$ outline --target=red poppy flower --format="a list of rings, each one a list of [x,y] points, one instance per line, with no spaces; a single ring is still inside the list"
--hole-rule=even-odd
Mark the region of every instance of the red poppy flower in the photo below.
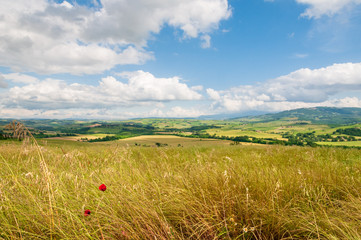
[[[106,186],[107,185],[103,184],[99,186],[99,190],[104,191],[106,190]]]
[[[87,210],[84,211],[84,216],[89,216],[91,212],[88,208]]]

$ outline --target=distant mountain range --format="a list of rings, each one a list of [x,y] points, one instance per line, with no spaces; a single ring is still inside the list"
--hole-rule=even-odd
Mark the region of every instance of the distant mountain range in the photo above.
[[[229,113],[210,115],[203,115],[196,118],[196,119],[201,120],[225,120],[241,118],[245,117],[246,118],[262,115],[267,113],[266,112],[260,111],[248,111],[250,112],[236,113]]]
[[[237,118],[232,118],[232,120],[251,121],[267,122],[271,121],[284,120],[289,120],[310,121],[311,123],[324,124],[348,124],[361,123],[361,108],[347,108],[325,107],[316,107],[314,108],[304,108],[285,111],[277,113],[260,115],[256,116],[241,117]]]

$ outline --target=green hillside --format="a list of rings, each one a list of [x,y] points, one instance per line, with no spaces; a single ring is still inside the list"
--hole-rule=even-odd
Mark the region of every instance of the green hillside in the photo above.
[[[304,108],[286,111],[278,113],[262,115],[261,116],[253,117],[239,118],[234,120],[240,120],[245,121],[256,120],[262,122],[268,122],[280,120],[289,120],[310,121],[311,123],[324,124],[337,124],[341,125],[354,124],[361,122],[361,108],[346,108],[324,107],[318,107],[314,108]]]

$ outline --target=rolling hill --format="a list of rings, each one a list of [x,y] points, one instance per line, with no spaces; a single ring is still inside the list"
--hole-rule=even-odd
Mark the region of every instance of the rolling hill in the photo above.
[[[249,121],[268,122],[282,120],[291,120],[308,121],[315,124],[333,124],[344,125],[360,123],[361,121],[361,108],[346,108],[324,107],[317,107],[313,108],[304,108],[285,111],[277,113],[246,117],[238,118],[232,120]]]

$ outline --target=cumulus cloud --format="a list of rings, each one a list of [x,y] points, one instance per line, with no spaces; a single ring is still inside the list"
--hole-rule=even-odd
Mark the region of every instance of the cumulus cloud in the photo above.
[[[12,1],[2,1],[0,12],[0,65],[10,67],[15,71],[30,71],[47,74],[54,73],[90,74],[102,72],[120,64],[141,64],[153,57],[152,53],[145,50],[147,41],[151,36],[158,33],[166,25],[183,30],[184,38],[195,38],[201,36],[206,36],[217,28],[221,20],[228,19],[231,13],[227,0],[182,0],[160,1],[136,0],[130,1],[102,0],[97,8],[90,8],[66,2],[59,4],[52,1],[42,0],[14,0]],[[209,45],[210,38],[202,40]]]
[[[207,93],[211,100],[213,100],[212,108],[217,111],[231,111],[231,112],[252,110],[271,111],[278,111],[302,107],[326,106],[361,107],[361,103],[360,99],[356,98],[332,99],[331,97],[344,92],[361,91],[361,63],[345,63],[343,64],[335,64],[328,67],[312,70],[307,68],[301,69],[286,75],[255,85],[246,85],[233,88],[223,91],[217,91],[213,89],[207,89]]]
[[[68,83],[64,80],[48,78],[43,80],[28,75],[16,73],[4,74],[0,74],[0,83],[8,81],[11,87],[0,92],[0,118],[55,118],[59,119],[72,118],[95,119],[124,119],[144,117],[197,117],[204,114],[209,114],[208,109],[194,106],[188,107],[183,106],[191,101],[202,100],[202,96],[199,92],[203,90],[202,86],[188,86],[180,77],[158,78],[148,72],[141,71],[125,72],[101,78],[97,85],[93,85],[77,83]]]
[[[32,80],[32,76],[27,78],[23,75],[9,74],[4,76],[11,81],[21,81],[26,84],[22,86],[15,86],[11,88],[5,93],[3,93],[0,99],[0,105],[9,108],[43,109],[48,110],[78,108],[99,108],[128,107],[140,105],[152,106],[157,102],[200,100],[203,96],[195,90],[183,83],[179,77],[165,78],[158,78],[147,72],[139,71],[134,72],[130,72],[119,74],[128,82],[123,82],[112,76],[105,77],[100,80],[98,86],[75,83],[69,84],[62,80],[48,78],[44,80],[29,81],[28,79]]]
[[[90,23],[83,35],[88,39],[99,41],[106,36],[110,41],[117,42],[128,42],[140,44],[144,44],[144,40],[147,39],[150,33],[158,33],[161,29],[164,23],[174,27],[182,29],[186,37],[196,37],[201,33],[206,33],[218,28],[219,21],[229,18],[231,13],[227,0],[182,0],[160,1],[136,0],[132,1],[102,0],[102,9],[90,19]]]
[[[165,78],[157,78],[148,72],[140,71],[135,72],[126,72],[119,75],[127,79],[129,84],[125,85],[117,81],[113,78],[103,78],[101,84],[102,88],[104,85],[106,90],[110,95],[117,95],[122,94],[124,98],[131,100],[148,101],[156,100],[159,101],[182,100],[197,100],[201,99],[201,95],[195,91],[200,88],[195,87],[189,88],[185,83],[181,83],[179,77]]]
[[[295,0],[299,3],[309,5],[309,6],[306,10],[302,15],[303,16],[311,18],[319,18],[324,15],[326,15],[331,16],[347,7],[354,5],[361,4],[361,0]]]

